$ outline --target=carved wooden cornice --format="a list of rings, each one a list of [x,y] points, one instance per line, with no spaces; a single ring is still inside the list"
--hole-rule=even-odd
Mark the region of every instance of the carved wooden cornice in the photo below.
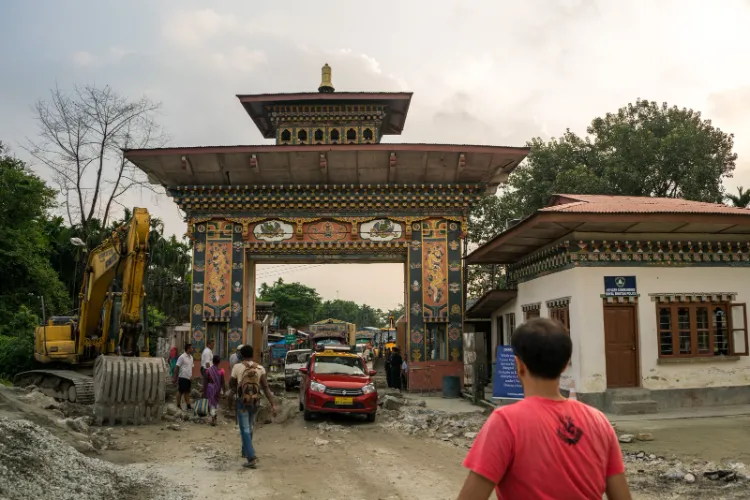
[[[569,307],[570,302],[572,297],[563,297],[561,298],[553,299],[546,302],[547,308],[551,309],[560,308],[564,308]]]
[[[696,293],[655,293],[649,294],[652,301],[663,303],[672,303],[717,302],[731,302],[736,300],[737,292],[700,292]]]

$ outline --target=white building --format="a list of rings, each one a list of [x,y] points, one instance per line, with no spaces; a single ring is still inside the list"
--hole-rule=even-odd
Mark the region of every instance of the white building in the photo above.
[[[677,407],[750,403],[750,368],[745,301],[750,300],[750,210],[675,199],[579,195],[555,195],[551,204],[495,237],[467,257],[468,264],[505,264],[509,289],[489,292],[467,311],[467,317],[482,311],[492,318],[492,353],[500,345],[507,345],[515,327],[526,319],[538,316],[558,319],[569,328],[573,344],[573,357],[563,379],[563,389],[574,383],[579,399],[607,411],[622,413],[642,413]]]

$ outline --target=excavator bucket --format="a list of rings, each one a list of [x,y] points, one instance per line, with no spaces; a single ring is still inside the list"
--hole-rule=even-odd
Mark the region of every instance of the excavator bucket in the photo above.
[[[166,362],[161,358],[147,358],[112,356],[99,356],[96,360],[94,368],[94,409],[95,419],[98,425],[131,424],[135,425],[160,420],[164,410],[168,369]]]

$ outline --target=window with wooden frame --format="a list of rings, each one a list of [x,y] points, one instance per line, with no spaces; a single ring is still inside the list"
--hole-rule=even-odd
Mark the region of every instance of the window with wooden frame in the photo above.
[[[524,319],[527,320],[534,318],[539,318],[540,316],[540,309],[531,309],[524,311]]]
[[[534,318],[540,318],[541,303],[537,302],[538,303],[531,303],[522,305],[522,309],[524,316],[524,321]]]
[[[748,336],[745,303],[719,302],[678,302],[676,303],[656,303],[659,357],[700,357],[748,355]]]
[[[507,343],[510,344],[510,340],[515,330],[515,313],[510,313],[506,315],[507,319]]]
[[[563,307],[557,307],[548,309],[550,318],[558,321],[563,324],[569,334],[570,329],[569,310],[568,306]]]
[[[552,300],[546,302],[549,318],[560,322],[565,328],[568,333],[570,332],[570,320],[569,307],[570,297],[565,297]]]

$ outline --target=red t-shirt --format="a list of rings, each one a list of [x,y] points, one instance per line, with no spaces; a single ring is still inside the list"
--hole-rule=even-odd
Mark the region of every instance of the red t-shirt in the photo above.
[[[615,432],[603,413],[578,401],[568,400],[557,401],[539,397],[531,397],[511,405],[495,410],[482,428],[464,462],[465,467],[495,483],[497,499],[532,500],[585,499],[600,500],[606,489],[606,478],[625,472],[622,456]]]

